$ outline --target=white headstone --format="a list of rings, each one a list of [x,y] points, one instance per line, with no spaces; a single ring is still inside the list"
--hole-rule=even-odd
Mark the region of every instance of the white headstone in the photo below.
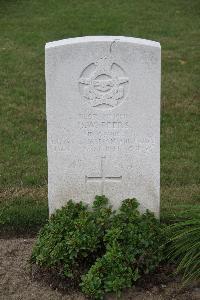
[[[141,205],[141,209],[148,209],[159,215],[160,167],[160,66],[161,62],[160,53],[160,44],[152,41],[129,37],[96,36],[72,38],[46,44],[46,78],[48,154],[48,197],[50,214],[64,205],[69,199],[91,203],[96,195],[106,195],[116,209],[122,200],[135,197]]]

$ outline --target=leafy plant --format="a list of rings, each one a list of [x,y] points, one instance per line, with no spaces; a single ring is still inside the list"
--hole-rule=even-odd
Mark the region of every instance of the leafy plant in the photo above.
[[[169,226],[166,230],[166,232],[169,238],[169,242],[167,250],[168,252],[168,256],[171,260],[176,262],[178,265],[177,272],[183,274],[183,279],[184,285],[194,279],[200,279],[200,206],[196,206],[186,211],[182,212],[182,220],[184,216],[184,220],[175,223]]]
[[[105,232],[109,225],[109,220],[112,211],[110,207],[108,207],[108,201],[106,197],[99,197],[97,196],[93,204],[93,209],[89,210],[87,206],[81,202],[79,203],[68,202],[66,206],[59,210],[57,210],[55,214],[51,216],[50,220],[40,232],[38,239],[32,253],[32,260],[38,264],[49,267],[59,267],[61,272],[67,277],[73,277],[74,270],[78,268],[88,256],[95,255],[98,251],[102,249],[103,239]]]
[[[50,219],[48,223],[40,233],[32,254],[32,261],[42,266],[46,266],[52,268],[56,267],[64,276],[75,280],[78,272],[80,285],[83,292],[88,295],[96,299],[102,299],[105,292],[116,292],[118,295],[123,288],[132,286],[135,281],[144,274],[152,272],[163,258],[163,248],[159,245],[163,244],[163,232],[161,226],[152,213],[148,212],[140,214],[138,210],[138,202],[134,199],[130,199],[124,200],[120,208],[117,212],[112,210],[108,205],[108,199],[104,196],[96,196],[92,209],[91,209],[81,202],[79,203],[68,202],[66,206],[56,212]]]
[[[154,218],[153,214],[147,211],[145,214],[141,215],[138,210],[138,204],[135,199],[128,199],[123,202],[118,214],[113,217],[111,228],[107,230],[104,240],[106,247],[106,253],[94,263],[87,274],[83,275],[81,285],[82,289],[85,293],[98,299],[102,299],[104,292],[114,292],[119,293],[124,287],[129,287],[139,278],[143,275],[153,271],[162,259],[163,255],[162,250],[160,246],[163,242],[162,230],[158,221]]]

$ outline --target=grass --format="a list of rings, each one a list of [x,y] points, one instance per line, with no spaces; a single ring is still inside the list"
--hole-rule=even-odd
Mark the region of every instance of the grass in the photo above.
[[[198,0],[151,0],[102,1],[96,0],[47,0],[36,0],[32,1],[20,0],[0,0],[0,101],[1,105],[0,128],[1,145],[0,150],[1,162],[0,166],[1,208],[9,206],[13,210],[4,210],[4,218],[0,213],[0,220],[4,219],[5,224],[6,215],[12,215],[13,223],[18,220],[19,209],[31,200],[32,205],[26,205],[27,211],[23,210],[25,219],[32,215],[32,209],[38,209],[38,213],[42,216],[47,206],[47,169],[46,146],[45,97],[44,66],[44,46],[46,42],[71,37],[89,35],[122,35],[138,37],[159,41],[162,46],[162,110],[161,133],[161,217],[166,218],[166,211],[174,211],[174,205],[191,205],[200,203],[200,172],[199,168],[200,154],[199,148],[200,140],[200,95],[199,91],[200,59],[199,47],[200,43],[200,21],[199,14],[200,4]],[[32,226],[36,222],[33,217]]]
[[[28,197],[24,198],[13,198],[12,201],[6,203],[0,202],[0,218],[1,234],[7,234],[11,232],[15,234],[36,233],[40,228],[43,225],[47,222],[48,216],[48,208],[46,204],[42,202],[35,199],[31,199],[32,198]]]
[[[176,262],[177,266],[176,272],[182,274],[183,278],[183,284],[185,285],[193,281],[198,281],[200,278],[200,250],[199,252],[200,244],[200,206],[194,206],[188,210],[184,210],[182,214],[182,220],[167,227],[167,229],[165,233],[168,237],[168,244],[166,248],[167,256],[172,262]]]

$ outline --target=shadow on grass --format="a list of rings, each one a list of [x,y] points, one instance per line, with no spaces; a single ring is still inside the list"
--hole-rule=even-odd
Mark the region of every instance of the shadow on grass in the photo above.
[[[0,203],[0,236],[6,236],[8,237],[24,235],[35,235],[42,226],[47,222],[48,218],[48,206],[46,202],[38,201],[28,198],[18,198],[11,201]]]

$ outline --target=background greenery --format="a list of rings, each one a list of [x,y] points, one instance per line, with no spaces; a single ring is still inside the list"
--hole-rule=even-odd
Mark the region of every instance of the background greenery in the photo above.
[[[200,70],[200,54],[199,50],[200,42],[200,0],[137,0],[116,1],[94,0],[36,0],[32,1],[22,0],[0,0],[0,104],[1,109],[0,124],[0,136],[1,140],[0,155],[1,160],[0,169],[1,194],[0,207],[0,224],[9,224],[14,227],[22,222],[24,229],[31,221],[32,227],[36,223],[44,222],[47,216],[47,167],[46,144],[45,99],[44,59],[44,46],[46,42],[71,37],[89,35],[122,35],[138,37],[160,41],[162,48],[162,110],[161,133],[161,216],[166,219],[169,212],[173,213],[179,205],[186,206],[200,203],[200,172],[199,168],[200,154],[199,148],[200,140],[200,94],[198,90]]]

